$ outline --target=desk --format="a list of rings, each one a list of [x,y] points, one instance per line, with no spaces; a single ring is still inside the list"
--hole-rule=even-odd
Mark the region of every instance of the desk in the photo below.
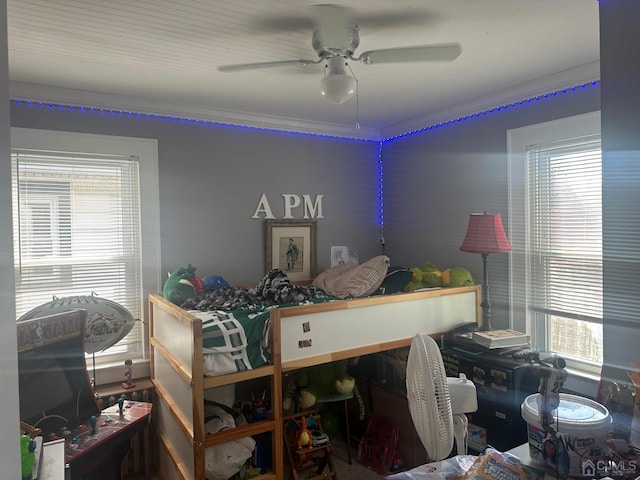
[[[87,424],[80,425],[77,429],[65,436],[65,460],[69,467],[71,480],[113,480],[122,478],[122,463],[130,449],[133,436],[141,431],[145,436],[145,477],[149,479],[149,456],[150,452],[148,428],[151,418],[152,404],[143,402],[125,402],[123,412],[120,414],[118,405],[111,406],[103,410],[96,423],[97,427],[95,432],[91,432],[91,427]]]

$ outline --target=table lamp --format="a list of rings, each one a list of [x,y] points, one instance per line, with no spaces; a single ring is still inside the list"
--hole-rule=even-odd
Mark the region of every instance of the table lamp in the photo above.
[[[502,222],[501,214],[497,213],[490,214],[484,213],[474,213],[470,215],[469,222],[465,238],[460,248],[461,251],[473,253],[481,253],[483,264],[482,305],[482,330],[491,330],[491,306],[489,298],[489,288],[488,283],[487,260],[488,254],[493,253],[501,253],[511,251],[511,246],[504,230]]]

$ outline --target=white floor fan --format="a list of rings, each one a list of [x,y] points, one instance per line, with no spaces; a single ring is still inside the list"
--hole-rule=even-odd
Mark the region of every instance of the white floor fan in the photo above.
[[[475,385],[462,374],[459,378],[447,377],[439,348],[435,340],[427,335],[417,334],[412,341],[407,362],[406,379],[408,403],[414,426],[431,462],[443,460],[451,454],[455,438],[457,449],[457,455],[467,454],[467,431],[468,421],[465,414],[477,411],[477,397]]]

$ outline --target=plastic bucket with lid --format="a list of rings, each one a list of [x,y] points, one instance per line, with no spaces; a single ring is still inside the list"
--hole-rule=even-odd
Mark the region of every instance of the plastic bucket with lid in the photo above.
[[[521,405],[522,418],[527,422],[529,451],[532,463],[546,467],[563,477],[590,476],[594,467],[605,458],[606,440],[612,429],[612,420],[607,407],[584,397],[561,393],[559,406],[554,412],[555,423],[551,426],[556,432],[555,437],[543,429],[540,423],[538,405],[541,398],[539,394],[529,395]]]

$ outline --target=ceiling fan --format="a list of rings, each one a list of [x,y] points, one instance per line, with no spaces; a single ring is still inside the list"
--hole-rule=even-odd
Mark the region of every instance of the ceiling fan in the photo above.
[[[355,57],[355,52],[360,43],[358,26],[350,9],[339,5],[330,4],[314,5],[315,12],[313,23],[312,46],[319,58],[315,60],[301,59],[227,65],[218,66],[220,72],[230,72],[287,66],[303,66],[324,63],[325,67],[324,76],[320,84],[321,94],[334,103],[340,104],[352,97],[356,92],[357,82],[353,75],[347,74],[347,68],[351,71],[348,61],[356,61],[366,65],[390,63],[437,61],[448,61],[456,59],[461,53],[461,46],[456,43],[420,45],[366,51]]]

